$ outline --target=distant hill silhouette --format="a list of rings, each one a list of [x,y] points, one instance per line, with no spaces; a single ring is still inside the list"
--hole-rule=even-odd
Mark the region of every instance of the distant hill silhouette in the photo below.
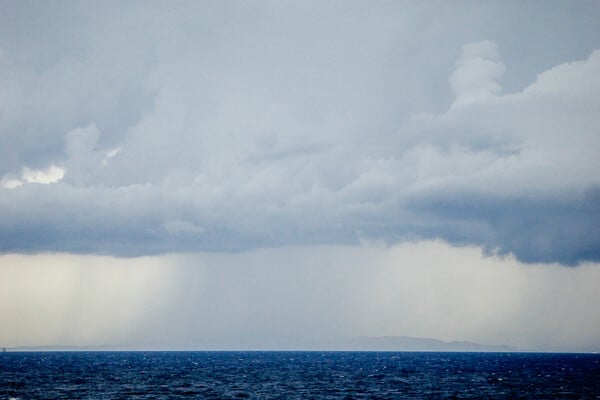
[[[385,336],[383,337],[359,337],[348,339],[344,345],[350,349],[370,351],[429,351],[452,352],[505,352],[520,351],[517,348],[503,345],[488,345],[464,341],[457,341],[447,342],[430,338],[422,338],[403,336]]]
[[[402,351],[431,352],[506,352],[523,351],[514,347],[498,345],[487,345],[464,341],[447,342],[430,338],[422,338],[403,336],[386,336],[382,337],[359,337],[331,340],[327,342],[305,342],[301,345],[295,344],[272,344],[272,346],[250,347],[221,346],[213,344],[201,346],[193,346],[178,347],[143,345],[144,344],[130,345],[76,346],[49,345],[45,346],[24,346],[7,348],[7,351],[113,351],[125,351],[132,350],[136,351],[169,350],[189,350],[193,351],[214,350],[220,351],[245,350],[255,350],[278,351],[286,350],[309,351]]]

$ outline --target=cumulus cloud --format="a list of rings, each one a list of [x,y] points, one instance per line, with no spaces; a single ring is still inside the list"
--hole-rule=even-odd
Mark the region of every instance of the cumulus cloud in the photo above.
[[[55,183],[61,180],[64,176],[65,172],[64,168],[58,167],[54,165],[50,165],[47,169],[41,170],[35,170],[25,167],[22,174],[22,178],[25,182],[32,183],[48,184]]]
[[[431,137],[450,147],[437,147],[433,161],[428,162],[447,172],[421,184],[411,204],[415,209],[447,222],[446,226],[453,234],[446,233],[446,237],[471,243],[475,240],[462,226],[467,222],[473,222],[472,226],[480,226],[478,242],[504,253],[511,252],[526,261],[559,261],[569,263],[588,258],[595,259],[600,238],[594,227],[599,221],[596,211],[598,199],[594,198],[598,180],[594,173],[600,166],[595,149],[600,145],[600,137],[597,133],[600,120],[591,110],[600,106],[600,98],[590,91],[590,87],[599,87],[600,65],[599,51],[594,51],[587,59],[559,65],[540,74],[534,83],[517,93],[491,97],[461,108],[452,108],[444,114],[424,117],[422,121]]]
[[[484,100],[489,97],[496,95],[500,91],[501,87],[498,82],[505,70],[505,66],[499,61],[500,58],[497,46],[494,42],[488,41],[481,41],[463,46],[462,55],[458,61],[455,71],[450,75],[449,80],[450,85],[455,96],[454,105],[466,104]]]
[[[14,178],[14,174],[7,174],[2,180],[2,187],[6,189],[13,189],[23,185],[25,183],[50,184],[58,182],[65,176],[65,169],[52,164],[48,168],[42,169],[31,169],[27,167],[24,167],[20,178]]]
[[[440,238],[454,244],[473,244],[500,254],[512,253],[523,261],[556,261],[567,264],[600,259],[598,199],[600,78],[600,53],[587,41],[571,36],[531,45],[555,46],[556,52],[528,60],[529,74],[518,58],[523,45],[509,40],[515,27],[504,8],[494,5],[475,7],[469,15],[427,5],[380,5],[370,8],[350,3],[343,6],[323,5],[313,12],[301,5],[288,8],[266,3],[239,13],[226,5],[184,6],[183,10],[157,5],[145,9],[123,6],[117,16],[105,7],[79,6],[59,17],[50,11],[45,18],[65,18],[70,22],[53,34],[66,39],[46,54],[37,52],[36,34],[27,40],[15,29],[2,40],[0,122],[2,190],[0,228],[0,251],[60,251],[136,255],[177,251],[235,250],[296,244],[357,243],[364,239],[394,242],[411,239]],[[27,185],[18,170],[43,171],[50,185]],[[598,27],[576,25],[584,39]],[[425,23],[440,19],[444,29]],[[49,175],[48,165],[60,166]],[[513,66],[523,73],[511,75]]]

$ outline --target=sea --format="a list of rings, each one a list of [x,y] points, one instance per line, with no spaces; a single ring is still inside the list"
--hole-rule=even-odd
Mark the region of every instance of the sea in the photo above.
[[[69,352],[10,352],[0,353],[0,399],[315,399],[508,399],[600,399],[600,355],[596,354],[384,352]]]

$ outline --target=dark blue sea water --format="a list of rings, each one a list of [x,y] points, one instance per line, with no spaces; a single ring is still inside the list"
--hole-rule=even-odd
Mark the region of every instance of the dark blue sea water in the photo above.
[[[0,399],[48,399],[52,398],[121,399],[187,398],[210,399],[353,399],[460,398],[587,399],[600,398],[600,355],[586,354],[474,353],[446,353],[324,352],[73,352],[19,353],[0,353]]]

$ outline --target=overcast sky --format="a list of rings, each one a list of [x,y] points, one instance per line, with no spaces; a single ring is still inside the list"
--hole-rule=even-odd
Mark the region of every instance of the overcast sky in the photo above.
[[[550,349],[594,349],[600,346],[600,318],[593,308],[600,303],[590,282],[599,282],[600,252],[600,5],[597,1],[459,2],[376,1],[310,2],[48,2],[0,0],[0,285],[6,286],[0,295],[0,345],[95,344],[201,347],[282,347],[343,336],[413,335]]]

